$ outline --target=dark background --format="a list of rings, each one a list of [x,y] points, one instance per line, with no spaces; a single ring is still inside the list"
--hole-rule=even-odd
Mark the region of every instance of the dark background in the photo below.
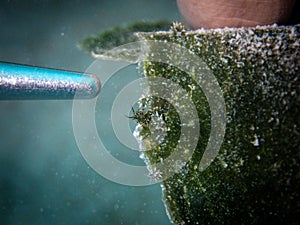
[[[158,184],[145,187],[130,187],[117,184],[105,179],[92,170],[84,160],[79,151],[74,138],[72,124],[72,101],[0,101],[0,224],[98,224],[152,224],[170,224],[161,199],[161,190]],[[137,21],[156,21],[160,19],[176,20],[180,19],[175,0],[77,0],[70,1],[63,0],[0,0],[0,61],[12,62],[47,67],[80,71],[85,71],[93,61],[91,57],[80,51],[77,47],[77,42],[88,35],[96,34],[103,30],[118,25],[123,25]]]

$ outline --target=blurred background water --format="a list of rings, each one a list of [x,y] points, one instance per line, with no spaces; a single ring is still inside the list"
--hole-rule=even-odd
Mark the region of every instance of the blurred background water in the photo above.
[[[161,199],[161,190],[158,184],[145,187],[130,187],[117,184],[105,179],[92,170],[84,160],[79,151],[74,138],[72,124],[72,101],[1,101],[0,109],[0,224],[132,224],[170,224]],[[0,0],[0,61],[12,62],[46,67],[79,71],[85,71],[94,59],[80,51],[77,47],[77,42],[85,37],[118,25],[125,25],[136,21],[179,20],[180,16],[174,0],[30,0]],[[112,148],[116,145],[116,141],[112,137],[106,144]],[[129,163],[132,156],[128,155]]]

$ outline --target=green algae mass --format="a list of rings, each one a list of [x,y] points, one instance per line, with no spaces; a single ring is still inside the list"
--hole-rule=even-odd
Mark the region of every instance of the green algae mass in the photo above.
[[[197,110],[200,124],[200,135],[197,146],[191,160],[184,165],[181,170],[162,182],[163,196],[166,207],[171,220],[175,224],[236,224],[240,225],[257,224],[299,224],[300,218],[300,80],[300,26],[260,26],[252,28],[230,28],[206,30],[185,31],[182,25],[175,23],[168,32],[137,33],[139,40],[154,40],[180,44],[201,58],[213,72],[219,83],[223,92],[226,106],[226,133],[218,155],[207,169],[200,171],[198,167],[209,137],[211,120],[209,105],[201,89],[186,73],[171,65],[146,60],[140,64],[146,77],[164,77],[180,84],[186,91],[191,93],[191,99],[194,103]],[[161,162],[173,152],[178,142],[181,126],[178,114],[172,106],[162,99],[154,97],[143,101],[143,107],[148,109],[152,114],[163,115],[168,131],[164,141],[159,145],[150,145],[155,138],[149,135],[148,126],[142,126],[140,133],[148,151],[144,152],[147,163],[154,179],[159,177],[159,171],[155,166],[157,162]],[[186,62],[192,73],[193,66]],[[148,54],[154,53],[150,48]],[[184,104],[181,109],[185,111]]]
[[[131,42],[139,40],[134,34],[134,32],[150,32],[168,29],[172,23],[168,21],[146,22],[141,21],[121,27],[115,27],[111,29],[103,31],[97,35],[88,37],[84,39],[79,42],[79,48],[89,53],[96,54],[101,54],[113,48]]]
[[[159,40],[182,45],[196,54],[206,63],[213,72],[222,89],[225,100],[227,115],[227,126],[224,140],[218,155],[210,166],[205,171],[200,171],[197,167],[203,153],[210,131],[209,120],[209,107],[202,94],[193,95],[192,99],[197,108],[201,127],[199,141],[191,161],[176,174],[162,182],[164,200],[171,219],[176,224],[299,224],[300,218],[300,201],[299,197],[300,183],[300,80],[300,50],[299,45],[300,37],[300,26],[280,27],[276,25],[252,28],[201,30],[186,32],[180,24],[175,24],[169,32],[141,33],[137,35],[141,38],[148,40]],[[143,63],[145,76],[161,76],[179,82],[185,89],[189,90],[188,84],[180,81],[188,79],[188,75],[169,65],[147,61]],[[161,155],[169,155],[174,147],[170,144],[163,148],[159,146],[151,151],[147,151],[146,155],[151,163],[157,161]],[[174,120],[174,132],[178,132],[180,128],[179,120]],[[154,102],[153,107],[163,107]],[[176,139],[167,142],[177,143]]]

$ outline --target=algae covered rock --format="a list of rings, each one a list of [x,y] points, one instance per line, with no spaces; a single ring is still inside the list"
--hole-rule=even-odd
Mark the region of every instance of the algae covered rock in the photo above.
[[[230,28],[206,30],[185,31],[183,25],[175,23],[169,31],[164,31],[136,34],[140,41],[152,43],[146,49],[146,56],[140,64],[144,76],[148,78],[161,78],[178,84],[185,92],[170,95],[176,100],[187,94],[197,113],[190,113],[200,125],[199,133],[189,130],[185,138],[185,142],[194,142],[197,135],[197,141],[192,156],[186,163],[179,162],[178,170],[173,171],[179,161],[166,160],[172,154],[180,143],[182,129],[186,124],[182,123],[180,114],[187,114],[192,110],[184,104],[177,106],[158,96],[141,98],[139,116],[134,117],[140,125],[139,132],[144,150],[143,154],[153,179],[161,180],[165,204],[171,221],[176,224],[299,224],[300,218],[300,62],[300,26],[261,26],[249,28]],[[154,46],[157,43],[172,43],[182,47],[199,58],[212,73],[221,89],[226,111],[225,119],[226,128],[218,154],[206,169],[199,169],[199,163],[202,159],[209,141],[214,122],[214,116],[205,92],[195,81],[199,76],[197,64],[193,63],[182,54],[181,56],[169,49],[161,49],[166,58],[175,56],[176,64],[151,59],[159,54]],[[85,47],[90,51],[101,54],[103,47],[95,42],[93,46]],[[159,133],[151,133],[155,128],[164,130],[164,136]],[[148,82],[149,90],[155,89],[155,83]],[[213,88],[204,84],[213,94],[218,92]],[[163,174],[169,174],[165,180]],[[184,148],[180,154],[185,154]]]
[[[199,141],[192,158],[180,171],[162,182],[164,200],[171,219],[175,224],[299,224],[300,218],[300,201],[299,197],[300,181],[300,68],[300,26],[265,26],[252,28],[200,30],[186,32],[180,24],[175,24],[169,32],[139,33],[140,39],[169,42],[179,44],[190,50],[204,61],[212,71],[222,89],[226,107],[226,133],[218,155],[207,169],[202,171],[197,168],[207,142],[210,131],[210,110],[204,95],[198,88],[191,98],[197,108],[201,128]],[[194,84],[186,73],[170,65],[146,60],[143,65],[145,77],[161,76],[178,83],[189,92]],[[168,136],[164,146],[158,146],[145,154],[150,166],[172,152],[178,135]],[[165,102],[154,99],[149,100],[148,106],[152,112],[165,107]],[[180,121],[174,115],[168,125],[175,134],[180,131]],[[150,46],[149,55],[155,54],[155,48],[152,53]],[[176,112],[168,111],[165,116]],[[190,65],[191,74],[194,66]]]
[[[79,47],[85,51],[93,55],[101,54],[115,47],[138,40],[138,38],[133,34],[136,32],[150,32],[168,29],[171,24],[169,21],[145,22],[141,21],[121,27],[115,27],[111,29],[103,31],[97,35],[91,36],[84,39],[79,42]]]

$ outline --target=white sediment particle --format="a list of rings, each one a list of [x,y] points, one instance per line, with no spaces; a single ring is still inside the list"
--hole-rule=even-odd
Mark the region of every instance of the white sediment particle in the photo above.
[[[244,165],[244,160],[241,158],[239,161],[239,165],[242,166]]]
[[[225,161],[221,161],[222,166],[225,168],[229,167],[228,166],[228,165]]]
[[[257,147],[258,145],[259,147],[259,142],[258,135],[256,134],[254,134],[254,141],[251,142],[253,145]]]

